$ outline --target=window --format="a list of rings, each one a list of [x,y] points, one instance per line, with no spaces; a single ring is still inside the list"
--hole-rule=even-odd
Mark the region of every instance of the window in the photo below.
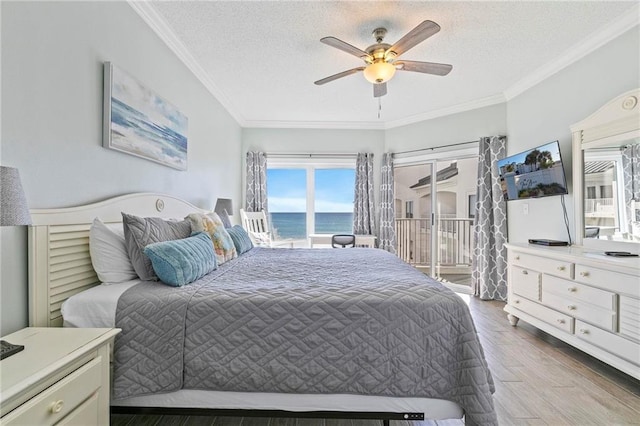
[[[608,198],[612,199],[613,197],[613,189],[612,185],[601,185],[600,188],[600,194],[601,194],[600,198]]]
[[[267,199],[270,218],[269,222],[271,226],[274,240],[285,239],[306,239],[306,214],[307,200],[306,171],[302,169],[275,169],[267,168]]]
[[[269,214],[275,240],[284,239],[305,240],[309,234],[318,233],[326,234],[351,233],[353,228],[353,206],[355,182],[355,159],[336,159],[320,161],[313,159],[292,158],[280,159],[269,158],[267,168],[267,197]]]
[[[331,234],[352,233],[353,227],[353,206],[355,183],[355,170],[343,168],[333,168],[329,169],[315,169],[315,204],[315,220],[314,233]]]
[[[405,204],[405,218],[411,219],[412,217],[413,219],[413,201],[406,201]]]

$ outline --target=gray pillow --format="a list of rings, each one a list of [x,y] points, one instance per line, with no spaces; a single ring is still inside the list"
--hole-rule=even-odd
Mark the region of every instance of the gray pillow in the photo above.
[[[136,272],[141,280],[149,281],[158,279],[155,273],[150,259],[143,251],[146,246],[152,243],[181,239],[189,237],[191,233],[191,227],[188,221],[168,221],[164,219],[155,217],[147,218],[143,218],[127,214],[122,212],[123,222],[123,226],[126,246],[132,264]]]
[[[219,216],[225,228],[228,229],[232,227],[233,226],[231,223],[229,215],[226,209],[223,209],[222,212],[219,213]]]

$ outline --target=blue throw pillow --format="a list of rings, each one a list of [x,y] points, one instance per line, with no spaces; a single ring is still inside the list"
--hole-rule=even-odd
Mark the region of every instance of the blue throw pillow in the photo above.
[[[192,282],[218,268],[212,242],[208,234],[202,232],[187,238],[149,244],[144,249],[144,254],[150,258],[154,270],[159,279],[164,283],[172,286],[179,287]]]
[[[236,225],[227,230],[236,248],[237,253],[241,254],[246,252],[253,248],[253,244],[249,236],[242,226]]]

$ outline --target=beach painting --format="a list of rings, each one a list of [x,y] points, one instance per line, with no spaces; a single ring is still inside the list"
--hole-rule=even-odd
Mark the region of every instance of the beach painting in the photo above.
[[[109,62],[104,62],[104,123],[103,146],[112,149],[143,158],[180,170],[187,170],[187,141],[188,119],[174,106],[162,98],[131,76]]]

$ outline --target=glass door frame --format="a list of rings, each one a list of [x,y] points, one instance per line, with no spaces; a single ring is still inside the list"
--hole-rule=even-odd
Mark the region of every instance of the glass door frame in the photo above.
[[[416,155],[407,154],[394,156],[394,166],[420,166],[418,165],[430,166],[431,172],[431,180],[430,184],[431,198],[431,206],[430,229],[431,247],[429,273],[430,277],[436,277],[440,274],[438,270],[439,266],[438,254],[440,250],[438,243],[438,236],[436,222],[436,213],[438,197],[437,194],[437,166],[440,162],[459,160],[470,158],[477,158],[479,154],[479,143],[473,143],[461,149],[445,150]]]

